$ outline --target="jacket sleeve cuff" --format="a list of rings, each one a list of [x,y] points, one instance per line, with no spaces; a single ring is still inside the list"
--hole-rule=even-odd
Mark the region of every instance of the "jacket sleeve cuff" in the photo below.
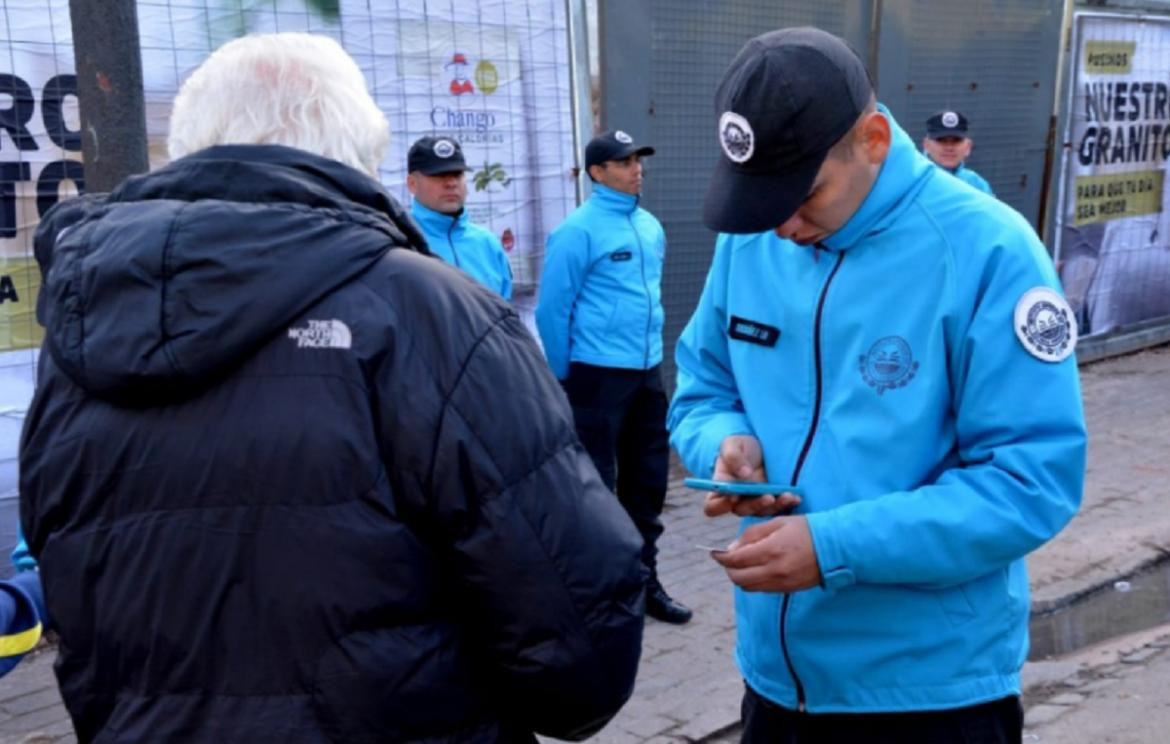
[[[856,577],[852,569],[848,564],[837,530],[838,524],[831,512],[811,513],[806,517],[821,575],[821,587],[829,593],[856,583]]]

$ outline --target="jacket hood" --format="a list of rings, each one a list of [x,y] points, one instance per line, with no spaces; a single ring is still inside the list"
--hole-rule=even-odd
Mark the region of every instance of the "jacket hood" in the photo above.
[[[38,310],[49,352],[71,380],[94,395],[128,404],[156,404],[191,396],[237,365],[317,301],[366,270],[395,245],[427,252],[417,227],[377,182],[341,163],[275,144],[216,146],[180,159],[153,173],[130,178],[106,197],[89,197],[81,206],[65,202],[45,216],[34,240],[44,279]]]

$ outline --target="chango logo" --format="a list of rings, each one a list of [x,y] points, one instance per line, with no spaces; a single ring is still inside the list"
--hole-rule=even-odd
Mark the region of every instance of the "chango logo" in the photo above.
[[[499,74],[495,65],[491,62],[487,60],[481,60],[476,66],[474,75],[475,81],[482,93],[489,95],[495,92],[499,86]]]
[[[451,70],[452,79],[449,85],[449,92],[455,96],[474,93],[475,89],[470,80],[468,79],[466,69],[468,65],[468,61],[466,56],[463,52],[454,52],[451,60],[443,66]]]

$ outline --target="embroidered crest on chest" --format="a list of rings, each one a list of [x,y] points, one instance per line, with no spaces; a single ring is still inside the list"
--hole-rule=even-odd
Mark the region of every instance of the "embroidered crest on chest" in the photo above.
[[[898,336],[888,336],[880,339],[874,343],[866,354],[859,357],[859,370],[864,381],[880,395],[889,390],[906,386],[914,377],[919,367],[919,363],[913,359],[913,352],[906,340]]]

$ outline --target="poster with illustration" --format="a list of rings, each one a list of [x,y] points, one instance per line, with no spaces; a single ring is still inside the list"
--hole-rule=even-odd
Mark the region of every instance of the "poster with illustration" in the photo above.
[[[1072,61],[1071,94],[1058,263],[1065,291],[1077,314],[1082,334],[1099,334],[1170,314],[1170,189],[1166,189],[1170,149],[1170,18],[1077,14]]]

